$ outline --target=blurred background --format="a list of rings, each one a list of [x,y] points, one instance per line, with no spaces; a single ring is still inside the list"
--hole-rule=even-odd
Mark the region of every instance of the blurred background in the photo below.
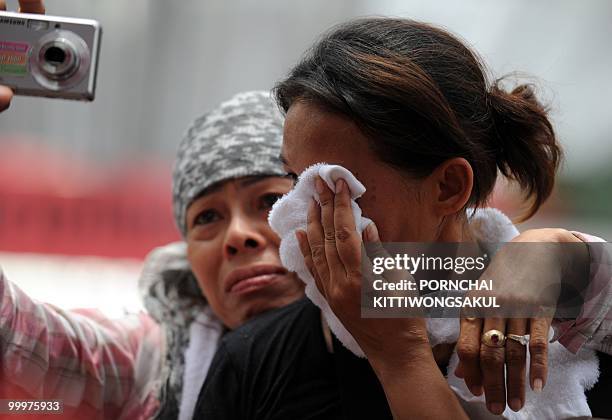
[[[176,147],[186,127],[194,118],[241,90],[270,89],[290,68],[323,30],[352,17],[371,15],[403,16],[438,24],[461,36],[483,56],[495,78],[518,70],[540,86],[540,97],[550,105],[553,119],[567,156],[554,194],[540,214],[519,228],[534,226],[562,227],[595,233],[609,240],[612,236],[612,112],[609,102],[612,97],[612,53],[612,2],[605,0],[576,1],[482,0],[443,1],[379,0],[312,0],[305,2],[278,0],[183,0],[176,2],[137,0],[48,0],[47,14],[99,19],[104,29],[95,102],[91,103],[16,97],[9,110],[0,115],[0,265],[9,279],[22,286],[32,297],[66,307],[100,307],[113,316],[141,308],[136,285],[143,259],[151,248],[180,238],[171,213],[171,170]],[[512,215],[520,215],[516,193],[501,184],[493,203]],[[9,10],[17,10],[17,0],[8,1]]]

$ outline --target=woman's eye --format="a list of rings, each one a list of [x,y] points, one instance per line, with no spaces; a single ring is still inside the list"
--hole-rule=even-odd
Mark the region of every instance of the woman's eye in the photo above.
[[[277,201],[283,196],[283,194],[277,193],[269,193],[271,194],[266,194],[261,198],[262,206],[265,209],[270,209],[274,204]]]
[[[194,220],[193,224],[194,226],[199,225],[203,225],[211,223],[219,219],[220,217],[219,213],[217,211],[213,210],[205,210],[198,214]]]

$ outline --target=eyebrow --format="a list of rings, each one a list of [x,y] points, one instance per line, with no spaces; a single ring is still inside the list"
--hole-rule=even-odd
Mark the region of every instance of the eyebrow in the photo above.
[[[200,198],[205,195],[215,192],[221,189],[223,182],[219,183],[216,183],[206,188],[199,193],[194,199],[194,201],[199,198]]]
[[[263,175],[261,176],[255,176],[249,177],[245,179],[240,182],[240,186],[243,187],[250,186],[263,181],[271,177],[268,175]]]

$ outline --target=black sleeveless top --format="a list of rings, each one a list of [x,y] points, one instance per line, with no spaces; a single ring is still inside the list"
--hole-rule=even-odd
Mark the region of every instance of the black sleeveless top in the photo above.
[[[217,351],[198,399],[194,419],[242,419],[290,420],[313,419],[392,419],[383,390],[367,360],[355,356],[334,338],[334,353],[327,351],[322,329],[320,310],[305,298],[286,307],[267,312],[224,336]]]

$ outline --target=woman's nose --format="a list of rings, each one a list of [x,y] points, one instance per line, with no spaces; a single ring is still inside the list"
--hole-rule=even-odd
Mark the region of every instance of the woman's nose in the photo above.
[[[253,252],[257,252],[264,248],[266,244],[266,238],[258,228],[260,224],[246,217],[240,216],[234,216],[229,224],[224,247],[224,252],[227,257],[231,257],[240,254]]]

